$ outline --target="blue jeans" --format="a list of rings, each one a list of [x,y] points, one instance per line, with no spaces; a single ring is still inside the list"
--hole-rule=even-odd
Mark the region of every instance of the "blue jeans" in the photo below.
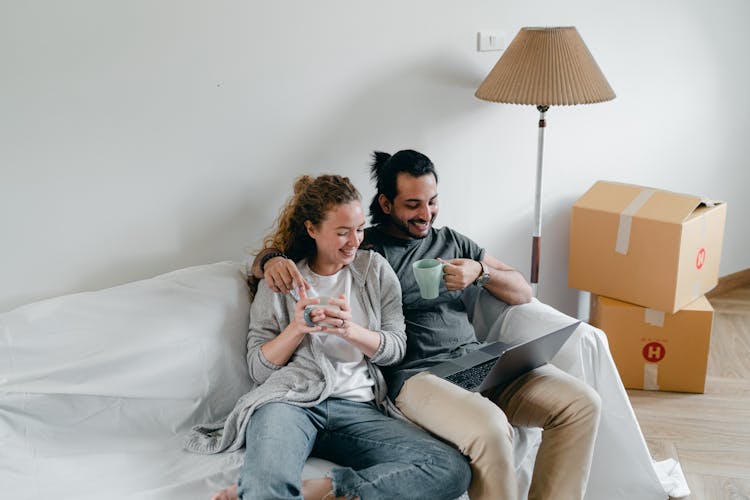
[[[359,497],[363,500],[378,499],[454,499],[467,490],[471,477],[469,463],[455,448],[432,437],[414,425],[386,416],[379,411],[373,402],[364,403],[331,398],[314,407],[304,408],[285,403],[269,403],[254,412],[247,427],[245,460],[238,484],[238,495],[244,499],[301,499],[301,473],[306,460],[310,455],[329,460],[343,466],[334,468],[330,474],[336,496]]]

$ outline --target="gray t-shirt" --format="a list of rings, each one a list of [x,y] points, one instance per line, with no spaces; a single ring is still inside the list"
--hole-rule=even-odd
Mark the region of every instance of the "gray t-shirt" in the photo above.
[[[440,258],[447,260],[458,258],[481,260],[485,251],[467,237],[449,228],[432,229],[425,238],[408,240],[393,237],[383,232],[378,226],[365,229],[365,244],[385,257],[395,272],[401,284],[403,308],[406,323],[407,345],[406,355],[399,365],[382,368],[388,385],[389,396],[394,400],[406,379],[440,362],[460,356],[481,346],[469,321],[466,309],[461,299],[462,291],[448,291],[443,282],[440,286],[440,295],[435,299],[422,299],[412,271],[412,262],[427,258]]]

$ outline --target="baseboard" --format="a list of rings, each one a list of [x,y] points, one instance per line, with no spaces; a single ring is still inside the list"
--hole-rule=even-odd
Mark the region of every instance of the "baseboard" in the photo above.
[[[723,277],[719,278],[717,286],[705,295],[710,298],[743,286],[750,285],[750,269],[746,269]]]

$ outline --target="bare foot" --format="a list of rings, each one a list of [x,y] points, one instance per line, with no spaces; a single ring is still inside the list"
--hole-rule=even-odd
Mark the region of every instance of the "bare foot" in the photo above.
[[[233,485],[229,487],[218,492],[211,497],[211,500],[239,500],[237,493],[237,488],[238,488],[237,484],[233,484]]]

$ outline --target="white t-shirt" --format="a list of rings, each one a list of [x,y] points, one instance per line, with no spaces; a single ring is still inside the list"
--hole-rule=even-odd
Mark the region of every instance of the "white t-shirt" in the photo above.
[[[335,397],[355,401],[365,402],[374,399],[372,388],[374,382],[370,376],[363,353],[356,347],[338,336],[321,331],[315,331],[310,334],[312,341],[318,343],[335,370],[335,378],[332,382],[334,387],[331,397]],[[305,259],[300,266],[300,272],[312,287],[307,292],[307,297],[317,297],[328,296],[336,298],[343,294],[349,301],[353,321],[360,325],[367,325],[369,320],[357,300],[351,301],[351,290],[353,279],[349,267],[345,266],[335,274],[328,276],[319,275],[313,272]]]

